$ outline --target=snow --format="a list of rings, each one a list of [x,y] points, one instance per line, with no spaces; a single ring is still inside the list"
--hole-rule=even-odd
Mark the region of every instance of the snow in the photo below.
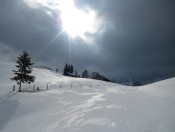
[[[175,113],[174,115],[175,107],[175,78],[174,78],[143,86],[136,87],[124,86],[107,82],[89,79],[76,78],[66,77],[60,74],[52,72],[48,70],[34,68],[33,74],[36,76],[35,87],[40,87],[41,91],[33,90],[34,84],[28,85],[21,85],[26,92],[19,93],[16,91],[12,93],[12,90],[14,83],[7,79],[6,84],[1,82],[0,89],[0,131],[3,132],[78,132],[153,132],[175,132]],[[47,91],[47,85],[48,84],[49,88]]]

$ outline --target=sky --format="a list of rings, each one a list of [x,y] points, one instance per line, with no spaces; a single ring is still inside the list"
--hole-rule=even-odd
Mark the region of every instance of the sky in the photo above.
[[[16,58],[22,51],[27,50],[31,56],[33,62],[36,64],[49,66],[53,68],[58,68],[60,72],[62,72],[65,64],[69,63],[73,64],[75,69],[80,73],[85,69],[99,72],[109,78],[115,78],[122,77],[135,79],[143,83],[149,83],[158,80],[175,76],[175,19],[174,15],[175,9],[175,0],[100,0],[67,0],[63,1],[59,0],[0,0],[0,72],[14,64]]]

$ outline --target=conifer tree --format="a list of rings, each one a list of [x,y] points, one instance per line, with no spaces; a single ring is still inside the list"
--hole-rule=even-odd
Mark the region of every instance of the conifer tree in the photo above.
[[[16,81],[19,86],[19,92],[21,92],[21,83],[26,83],[31,84],[29,83],[34,82],[35,78],[35,77],[30,75],[32,72],[32,65],[35,64],[31,62],[31,58],[29,56],[28,52],[24,51],[18,58],[17,56],[17,60],[16,62],[17,64],[15,65],[17,69],[18,70],[11,70],[14,72],[15,76],[12,78],[11,79],[11,80]]]
[[[73,75],[74,70],[73,65],[67,64],[67,62],[64,68],[63,75],[69,76]]]
[[[68,72],[71,73],[71,65],[69,63],[68,68]]]
[[[64,68],[63,75],[68,75],[68,65],[67,62]]]
[[[80,75],[78,75],[78,71],[76,69],[74,74],[76,78],[77,77]]]
[[[73,73],[74,71],[73,65],[71,65],[70,68],[70,73]]]
[[[82,74],[83,79],[84,78],[88,78],[89,74],[87,70],[84,70]]]

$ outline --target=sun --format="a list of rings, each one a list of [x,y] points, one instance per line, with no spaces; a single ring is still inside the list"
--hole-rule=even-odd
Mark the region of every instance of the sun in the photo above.
[[[60,15],[62,22],[63,29],[68,33],[70,37],[74,38],[78,36],[83,38],[84,37],[86,32],[91,32],[91,33],[95,32],[95,24],[94,26],[96,16],[95,12],[89,9],[85,9],[87,10],[85,11],[80,10],[75,7],[74,2],[73,0],[60,0],[59,3]]]
[[[47,14],[52,14],[49,10],[51,11],[55,11],[60,13],[60,17],[62,22],[62,27],[63,31],[67,32],[71,38],[74,38],[78,36],[84,39],[86,39],[86,35],[84,35],[88,32],[91,33],[95,33],[97,30],[99,26],[99,21],[97,22],[96,12],[91,9],[87,7],[86,7],[82,10],[79,9],[75,6],[74,1],[75,0],[25,0],[23,1],[27,2],[30,7],[34,8],[38,8],[41,6],[46,7],[46,9],[50,9],[47,11]]]

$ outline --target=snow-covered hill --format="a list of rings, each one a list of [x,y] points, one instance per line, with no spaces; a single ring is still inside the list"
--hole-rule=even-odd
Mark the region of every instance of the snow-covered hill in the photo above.
[[[21,93],[15,92],[10,92],[12,89],[13,83],[10,82],[7,84],[0,85],[0,131],[3,132],[175,132],[175,113],[174,115],[175,107],[175,78],[170,79],[140,87],[132,87],[100,81],[88,79],[74,78],[66,77],[60,74],[53,73],[47,70],[39,69],[34,69],[33,73],[36,77],[35,88],[39,87],[42,90],[38,91],[32,92],[34,85],[27,86],[23,84],[23,88],[27,91]],[[48,83],[49,90],[46,90]]]

